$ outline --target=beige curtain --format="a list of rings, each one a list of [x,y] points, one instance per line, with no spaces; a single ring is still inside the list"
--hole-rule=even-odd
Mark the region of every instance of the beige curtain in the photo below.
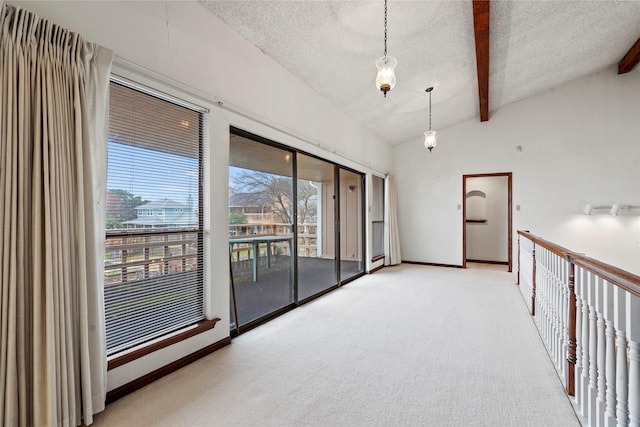
[[[390,174],[386,176],[385,195],[385,221],[384,234],[385,256],[384,266],[400,264],[401,258],[399,234],[397,216],[397,198],[395,186],[395,178]]]
[[[113,53],[19,7],[4,5],[0,18],[0,311],[0,424],[8,426],[33,425],[42,426],[92,424],[94,413],[103,410],[106,390],[106,365],[102,293],[102,274],[104,234],[104,205],[106,178],[106,118],[108,79]]]

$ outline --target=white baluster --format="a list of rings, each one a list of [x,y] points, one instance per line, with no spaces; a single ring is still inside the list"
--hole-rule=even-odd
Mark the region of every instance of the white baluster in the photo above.
[[[626,319],[626,298],[627,292],[620,288],[615,287],[613,300],[614,304],[614,326],[617,338],[616,342],[617,346],[616,373],[616,413],[617,425],[621,427],[626,427],[628,424],[628,382],[627,359]]]
[[[537,277],[541,278],[536,282],[536,315],[539,316],[541,336],[546,347],[548,347],[547,340],[546,342],[547,336],[545,312],[545,286],[546,282],[544,279],[544,274],[543,263],[545,251],[543,248],[539,248],[538,253],[539,258],[537,258],[536,266],[539,272]]]
[[[550,253],[549,256],[551,265],[553,269],[550,275],[548,284],[549,298],[550,335],[550,344],[553,349],[553,360],[557,371],[558,369],[558,361],[557,357],[558,351],[557,340],[558,334],[557,311],[557,282],[558,270],[557,255]]]
[[[629,426],[632,427],[640,427],[640,342],[629,341],[629,393],[628,398]]]
[[[566,359],[566,354],[563,350],[564,322],[563,316],[564,312],[564,280],[565,282],[564,273],[564,262],[557,256],[559,269],[556,284],[557,287],[556,292],[556,299],[555,308],[557,328],[556,344],[557,350],[557,363],[561,374],[561,378],[564,378],[564,362]]]
[[[596,345],[597,351],[596,362],[598,374],[596,382],[596,392],[597,396],[596,407],[596,417],[597,421],[594,425],[600,426],[604,424],[604,414],[606,407],[605,403],[607,387],[607,383],[605,378],[606,360],[605,362],[606,349],[605,347],[606,343],[604,317],[602,314],[603,304],[603,284],[601,278],[596,276],[596,314],[597,318],[596,325]]]
[[[540,272],[538,276],[540,279],[536,285],[536,303],[537,301],[536,316],[539,312],[540,328],[541,334],[546,348],[549,349],[548,340],[548,320],[546,314],[546,280],[544,280],[544,257],[545,251],[540,248],[540,260],[536,263],[537,267]]]
[[[595,307],[596,296],[595,293],[595,281],[592,274],[588,272],[589,290],[589,369],[589,384],[588,393],[589,401],[587,422],[591,426],[597,425],[597,350],[597,315]]]
[[[560,340],[561,347],[560,356],[560,360],[562,371],[562,377],[566,383],[568,363],[568,345],[569,339],[568,334],[569,302],[569,263],[564,259],[562,260],[563,270],[561,292],[561,315],[560,319],[561,325],[560,329],[561,333]]]
[[[606,407],[606,375],[605,377],[606,369],[606,346],[605,323],[603,314],[604,310],[604,282],[600,277],[596,277],[595,283],[596,289],[596,303],[597,325],[597,381],[596,385],[597,389],[597,403],[596,410],[597,420],[596,425],[601,426],[604,424],[604,418]]]
[[[614,312],[614,284],[604,281],[604,307],[603,315],[605,322],[606,329],[605,333],[606,337],[606,366],[605,370],[606,390],[606,397],[605,426],[610,427],[616,426],[615,412],[616,410],[616,370],[615,347]]]
[[[627,292],[626,301],[627,329],[629,344],[629,362],[628,379],[629,383],[628,396],[629,426],[634,427],[640,427],[640,299]]]
[[[588,301],[589,295],[588,277],[588,273],[583,269],[581,269],[581,285],[583,298],[582,309],[582,379],[581,383],[582,405],[582,416],[588,418],[589,396],[588,392],[589,386],[590,358],[589,354],[590,348],[589,333],[590,325]]]
[[[618,331],[617,340],[617,352],[616,375],[616,400],[617,404],[616,409],[616,413],[617,425],[621,427],[626,427],[629,421],[628,410],[628,382],[627,359],[627,341],[623,331]]]
[[[557,315],[558,321],[558,361],[562,379],[566,378],[566,363],[567,355],[565,343],[566,329],[566,300],[565,296],[566,292],[565,288],[567,281],[565,264],[564,260],[560,259],[561,270],[559,279]]]
[[[555,367],[557,370],[557,362],[555,348],[555,331],[556,333],[554,310],[554,278],[555,280],[554,260],[549,255],[549,273],[545,288],[545,297],[547,320],[548,324],[547,345],[550,350]]]
[[[560,259],[560,265],[561,267],[558,285],[558,304],[557,309],[558,317],[558,362],[561,374],[561,378],[566,378],[566,361],[567,357],[566,344],[566,330],[567,332],[566,323],[566,289],[567,277],[565,264],[564,260]]]
[[[580,268],[576,266],[575,271],[575,288],[574,286],[576,297],[576,355],[575,378],[575,403],[581,408],[583,399],[582,390],[582,314],[582,310],[583,298],[582,300],[581,273]]]
[[[536,281],[532,280],[531,282],[531,300],[528,300],[527,303],[530,308],[531,312],[536,314],[534,318],[539,329],[539,322],[538,313],[536,312],[538,302],[536,297],[537,286]],[[531,261],[532,276],[531,274],[532,279],[537,269],[536,254],[536,247],[534,243],[533,245],[531,254],[532,256]]]
[[[565,372],[564,378],[566,378],[566,374],[568,374],[568,362],[569,342],[570,306],[571,302],[569,286],[569,270],[570,266],[568,262],[565,261],[566,269],[566,280],[564,288],[564,297],[563,306],[564,310],[563,321],[563,365]]]
[[[545,306],[545,286],[546,282],[543,279],[543,271],[541,261],[536,264],[540,272],[539,276],[540,278],[536,284],[536,301],[541,314],[540,319],[541,323],[543,327],[543,337],[547,337],[546,336],[544,328],[546,327],[545,316],[544,317],[546,307]]]
[[[556,310],[556,291],[557,287],[556,284],[557,266],[555,262],[555,258],[554,256],[553,263],[554,272],[550,278],[548,286],[549,296],[548,305],[550,329],[550,338],[549,336],[550,345],[553,350],[552,357],[556,370],[558,369],[557,356],[557,338],[558,332]]]

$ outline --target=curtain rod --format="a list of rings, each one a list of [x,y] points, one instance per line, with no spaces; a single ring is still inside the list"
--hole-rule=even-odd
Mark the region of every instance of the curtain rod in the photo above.
[[[147,76],[163,84],[188,94],[206,102],[214,105],[221,109],[226,110],[285,134],[308,145],[315,147],[363,167],[372,173],[385,178],[386,173],[380,172],[372,168],[370,164],[365,163],[358,160],[349,155],[329,147],[321,143],[302,136],[295,131],[287,127],[274,122],[267,118],[226,101],[218,97],[196,88],[189,85],[178,82],[171,78],[146,68],[119,56],[117,54],[114,59],[114,65],[118,68]]]

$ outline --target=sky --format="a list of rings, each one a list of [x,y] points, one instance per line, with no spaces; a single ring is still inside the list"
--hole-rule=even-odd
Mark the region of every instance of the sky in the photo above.
[[[190,195],[196,200],[198,196],[198,162],[196,158],[176,155],[108,141],[108,158],[107,189],[121,189],[140,196],[145,200],[151,201],[160,200],[166,198],[185,204]]]
[[[229,169],[229,187],[234,187],[237,185],[236,182],[237,177],[244,172],[245,172],[249,171],[247,169],[239,168],[234,166],[230,166]]]
[[[190,194],[196,201],[198,196],[198,162],[196,158],[176,155],[115,142],[109,140],[108,145],[108,175],[107,186],[109,190],[118,189],[127,191],[136,196],[141,196],[143,200],[154,201],[166,198],[186,204]],[[234,188],[238,176],[243,173],[252,172],[251,170],[229,166],[229,186]]]

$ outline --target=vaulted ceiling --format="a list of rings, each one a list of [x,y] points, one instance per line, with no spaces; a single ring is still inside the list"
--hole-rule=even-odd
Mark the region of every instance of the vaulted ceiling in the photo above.
[[[476,35],[474,31],[474,6],[472,1],[412,1],[388,0],[388,53],[399,61],[396,69],[397,85],[385,98],[375,87],[375,60],[383,55],[384,15],[384,0],[356,1],[255,1],[200,1],[203,6],[341,110],[390,144],[396,144],[420,138],[428,126],[428,96],[424,89],[434,85],[432,96],[433,129],[438,130],[472,118],[480,119],[479,74],[476,58]],[[632,48],[640,36],[640,1],[490,1],[487,113],[488,120],[504,106],[576,78],[614,66],[628,53],[632,58],[639,56],[640,47]],[[478,16],[482,13],[482,5],[476,5]],[[482,38],[482,27],[476,27],[478,33]]]

